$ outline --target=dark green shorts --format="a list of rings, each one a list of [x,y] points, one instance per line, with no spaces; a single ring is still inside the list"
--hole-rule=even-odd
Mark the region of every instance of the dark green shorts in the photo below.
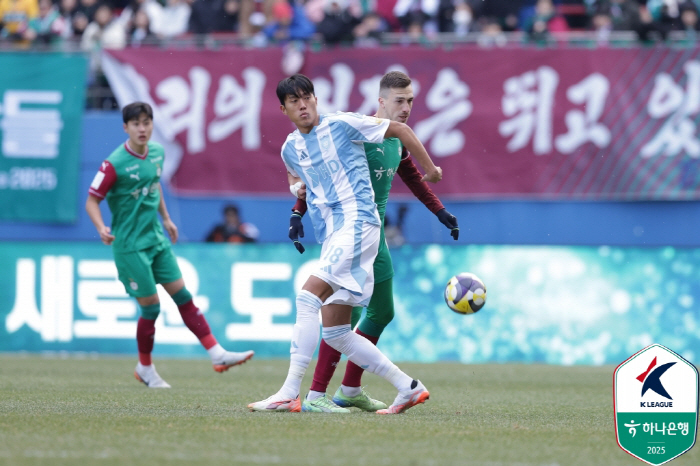
[[[128,294],[137,298],[150,296],[157,293],[156,284],[170,283],[180,279],[182,275],[169,243],[165,242],[158,245],[138,251],[122,253],[115,253],[114,257],[119,279],[123,284]]]

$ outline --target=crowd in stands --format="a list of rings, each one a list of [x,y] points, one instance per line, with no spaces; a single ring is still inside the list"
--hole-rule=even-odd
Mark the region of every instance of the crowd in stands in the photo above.
[[[83,49],[135,47],[175,38],[217,33],[248,39],[258,45],[314,38],[328,45],[347,43],[368,46],[377,44],[385,33],[402,32],[413,38],[435,36],[439,33],[452,33],[456,38],[475,31],[497,43],[504,32],[523,31],[529,39],[545,38],[558,32],[590,30],[603,37],[613,31],[634,31],[641,40],[664,40],[672,30],[684,31],[693,39],[699,27],[700,0],[0,0],[0,42],[23,46],[34,43],[49,44],[67,41],[78,42]]]

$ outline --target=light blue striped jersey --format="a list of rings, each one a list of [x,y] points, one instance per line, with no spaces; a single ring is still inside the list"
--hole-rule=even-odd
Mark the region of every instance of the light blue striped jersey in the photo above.
[[[338,230],[349,221],[362,220],[377,225],[381,225],[376,208],[367,161],[363,146],[364,142],[381,143],[388,128],[390,120],[344,112],[338,112],[333,114],[321,115],[319,125],[312,128],[308,135],[296,130],[288,136],[282,147],[281,154],[287,169],[292,175],[300,178],[307,185],[307,198],[308,212],[312,220],[317,241],[321,244],[330,233]]]

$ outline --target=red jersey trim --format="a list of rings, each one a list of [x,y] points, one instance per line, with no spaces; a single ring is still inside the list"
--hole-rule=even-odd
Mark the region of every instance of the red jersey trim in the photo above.
[[[89,194],[99,198],[104,199],[109,191],[116,181],[117,175],[113,166],[109,161],[105,160],[102,164],[98,172],[92,182],[89,189]]]
[[[299,199],[298,198],[295,204],[295,205],[292,209],[292,211],[298,211],[302,216],[306,213],[307,209],[307,205],[305,200]]]
[[[125,150],[131,155],[136,157],[142,160],[144,160],[147,158],[149,151],[148,145],[146,145],[146,151],[144,155],[139,154],[131,149],[128,144],[128,140],[124,144],[124,146]]]
[[[422,176],[410,157],[402,158],[396,173],[401,177],[402,181],[407,185],[416,198],[422,202],[431,212],[435,214],[444,208],[444,206],[426,183],[422,181]]]

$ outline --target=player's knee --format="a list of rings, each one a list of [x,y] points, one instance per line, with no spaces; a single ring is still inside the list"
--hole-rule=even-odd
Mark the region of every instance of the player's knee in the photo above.
[[[395,314],[394,309],[390,307],[387,307],[383,309],[381,313],[369,313],[360,325],[360,329],[364,332],[370,335],[379,336],[393,319]]]
[[[322,336],[326,343],[334,349],[342,353],[346,353],[350,343],[351,332],[351,328],[349,324],[342,325],[329,327],[323,327]]]
[[[312,320],[318,320],[318,314],[322,304],[321,300],[311,292],[304,290],[298,293],[296,298],[297,316],[297,321],[301,321],[309,319]]]
[[[393,309],[389,309],[378,316],[373,316],[372,320],[374,324],[383,328],[385,327],[394,319],[395,313]]]
[[[160,303],[148,305],[141,305],[141,316],[145,319],[152,320],[156,320],[160,312]]]

